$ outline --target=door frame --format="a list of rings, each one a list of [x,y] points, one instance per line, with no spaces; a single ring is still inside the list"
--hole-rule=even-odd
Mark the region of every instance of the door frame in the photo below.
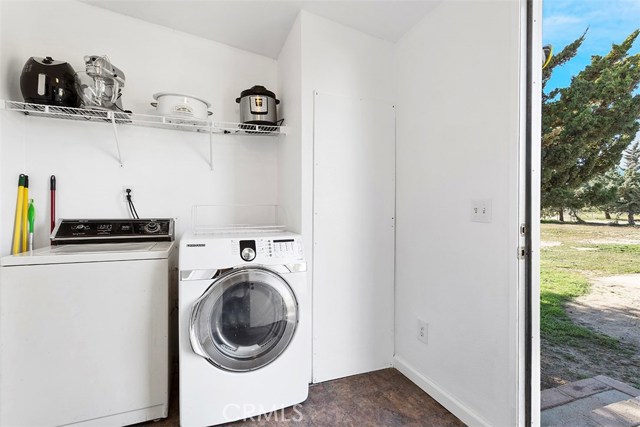
[[[523,410],[518,423],[527,427],[540,425],[540,187],[541,165],[542,39],[542,0],[523,0],[521,4],[523,11],[523,40],[521,64],[521,123],[520,188],[521,199],[520,208],[523,227],[521,231],[521,240],[523,252],[523,263],[520,275],[524,285],[519,288],[525,293],[520,300],[524,305],[519,311],[522,320],[520,324],[520,376],[519,387],[523,402],[520,406]]]

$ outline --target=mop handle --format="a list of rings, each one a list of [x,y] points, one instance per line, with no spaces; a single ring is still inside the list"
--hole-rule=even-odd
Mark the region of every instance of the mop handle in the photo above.
[[[21,223],[22,230],[21,231],[21,251],[25,253],[28,249],[28,222],[27,224],[28,216],[29,187],[29,179],[28,175],[25,175],[23,194],[22,218]]]
[[[24,191],[25,175],[20,173],[19,179],[17,199],[15,216],[14,229],[12,252],[13,256],[20,252],[21,232],[22,211]]]

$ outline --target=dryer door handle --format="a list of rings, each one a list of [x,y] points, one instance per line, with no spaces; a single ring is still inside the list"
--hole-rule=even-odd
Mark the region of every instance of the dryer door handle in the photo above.
[[[197,317],[198,308],[207,294],[205,291],[205,294],[199,297],[194,304],[191,314],[190,318],[189,327],[189,339],[192,350],[198,355],[208,360],[208,356],[201,344],[198,337],[195,326],[195,322],[197,321]]]
[[[189,341],[191,345],[191,348],[195,354],[202,357],[206,359],[207,358],[207,354],[202,347],[198,341],[198,337],[196,335],[193,331],[193,328],[189,328]]]
[[[192,321],[189,330],[189,339],[192,350],[198,355],[206,359],[208,358],[208,356],[202,347],[199,341]]]

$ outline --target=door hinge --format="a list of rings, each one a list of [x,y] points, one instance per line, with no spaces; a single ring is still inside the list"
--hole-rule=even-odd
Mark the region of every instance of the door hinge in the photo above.
[[[521,236],[525,236],[527,231],[527,227],[526,224],[521,224],[520,227],[520,234]]]
[[[528,251],[526,247],[522,246],[520,246],[519,248],[518,246],[518,251],[517,255],[518,259],[522,260],[526,258],[528,254]]]

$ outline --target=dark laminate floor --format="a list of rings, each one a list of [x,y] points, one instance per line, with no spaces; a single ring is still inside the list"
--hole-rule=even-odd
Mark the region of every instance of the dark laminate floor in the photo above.
[[[463,423],[395,369],[385,369],[380,371],[344,378],[311,386],[308,399],[301,405],[272,413],[270,419],[260,417],[228,424],[229,427],[343,427],[393,427],[397,426],[426,427],[445,427],[464,426]],[[170,414],[169,418],[154,423],[140,424],[152,427],[175,427],[179,426],[178,402],[176,396],[172,396]]]

